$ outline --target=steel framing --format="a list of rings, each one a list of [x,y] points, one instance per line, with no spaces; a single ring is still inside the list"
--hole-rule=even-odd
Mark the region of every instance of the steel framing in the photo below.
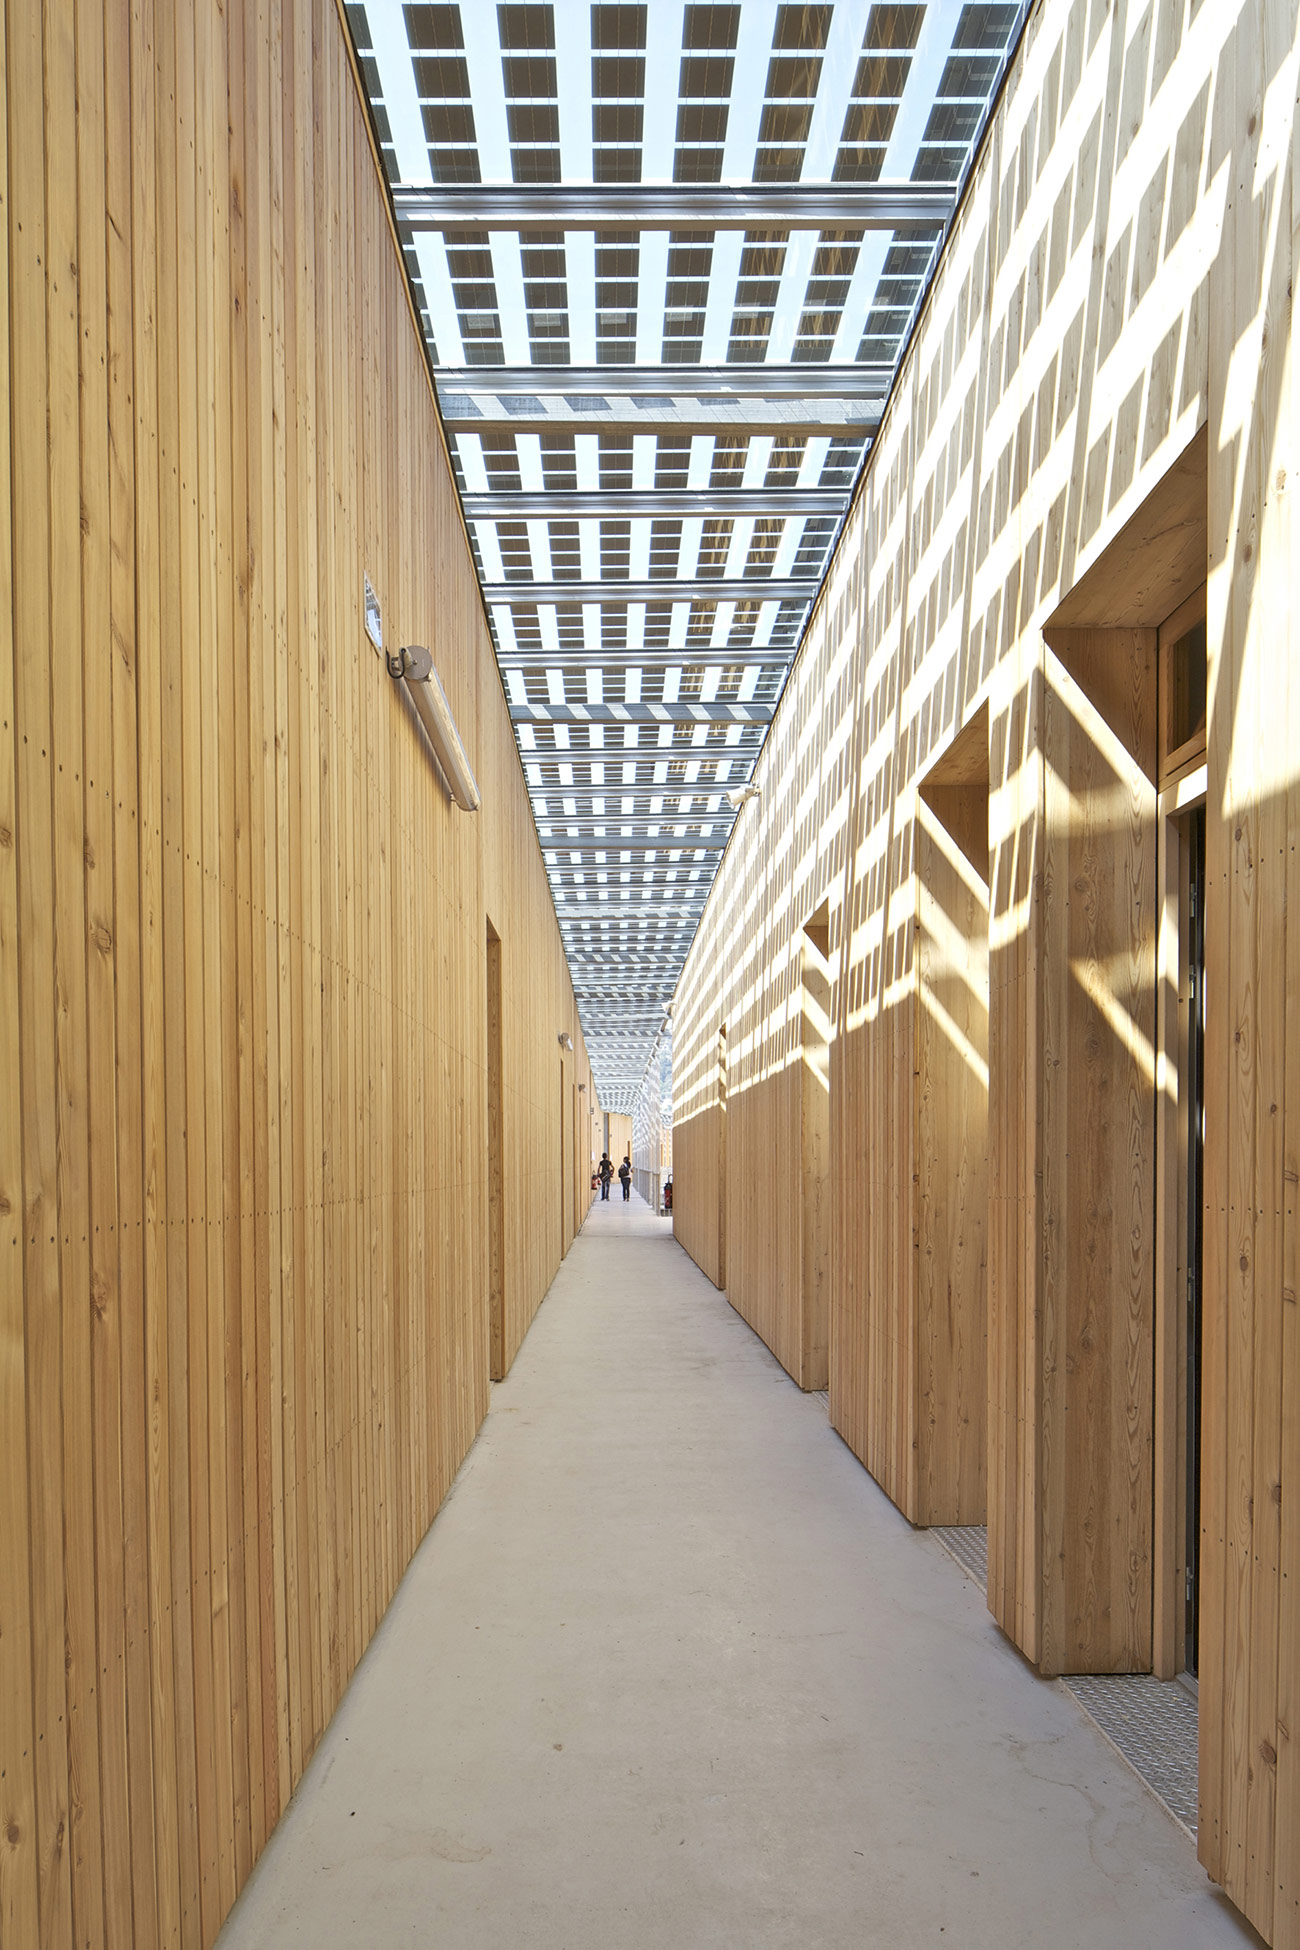
[[[548,520],[767,516],[790,519],[812,516],[840,516],[852,492],[847,488],[759,487],[679,489],[529,490],[503,490],[468,493],[461,497],[467,519],[517,520]]]
[[[821,584],[816,577],[757,577],[722,578],[573,581],[487,583],[482,586],[484,599],[489,606],[519,606],[586,604],[622,606],[634,603],[695,603],[810,601]]]
[[[774,361],[732,365],[674,364],[637,365],[439,366],[436,371],[439,394],[485,395],[494,398],[596,396],[607,398],[651,397],[674,407],[681,397],[723,401],[841,399],[853,402],[884,399],[893,378],[893,367],[878,363],[830,364]]]
[[[761,646],[666,646],[643,650],[627,649],[613,654],[608,648],[557,651],[500,649],[497,657],[502,670],[587,671],[598,668],[615,675],[634,670],[663,674],[674,669],[720,666],[739,669],[755,666],[786,667],[794,654],[792,643]]]
[[[672,229],[739,230],[778,228],[789,230],[844,229],[862,231],[918,226],[928,234],[936,234],[954,211],[953,189],[890,181],[849,185],[775,182],[738,185],[515,184],[395,185],[391,194],[399,223],[410,230],[585,231],[632,231]]]
[[[653,438],[658,432],[710,435],[733,433],[751,436],[791,434],[804,438],[823,437],[868,441],[878,429],[881,417],[880,403],[828,399],[802,413],[795,402],[754,399],[697,402],[688,409],[668,408],[649,398],[639,410],[628,400],[579,406],[563,398],[546,405],[539,399],[521,410],[519,404],[507,409],[452,411],[446,396],[441,400],[446,428],[453,437],[481,432],[595,434],[612,432]]]
[[[598,703],[515,705],[510,706],[510,716],[513,723],[559,723],[572,724],[595,723],[711,726],[749,725],[761,728],[771,723],[774,709],[767,705],[716,700],[706,704],[679,703],[675,705]]]

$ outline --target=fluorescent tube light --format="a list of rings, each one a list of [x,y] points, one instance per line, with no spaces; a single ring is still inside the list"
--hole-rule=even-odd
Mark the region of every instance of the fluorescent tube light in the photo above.
[[[481,795],[441,683],[433,666],[430,650],[423,646],[403,646],[398,653],[387,658],[389,673],[395,680],[403,682],[429,737],[436,757],[456,803],[467,812],[479,810]]]

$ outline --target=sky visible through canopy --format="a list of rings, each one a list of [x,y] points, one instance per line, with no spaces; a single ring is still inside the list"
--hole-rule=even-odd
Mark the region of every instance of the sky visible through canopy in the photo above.
[[[630,1111],[737,810],[728,797],[750,777],[971,151],[1025,10],[1018,0],[836,0],[831,4],[459,0],[460,5],[349,0],[347,12],[393,198],[602,1106]]]

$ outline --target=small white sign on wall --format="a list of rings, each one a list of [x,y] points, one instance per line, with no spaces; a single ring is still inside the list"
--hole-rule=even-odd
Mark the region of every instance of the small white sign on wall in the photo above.
[[[379,600],[367,573],[364,577],[364,619],[366,632],[377,654],[382,655],[383,647],[381,610]]]

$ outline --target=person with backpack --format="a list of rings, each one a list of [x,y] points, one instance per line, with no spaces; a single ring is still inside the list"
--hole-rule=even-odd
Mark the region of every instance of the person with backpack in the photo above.
[[[632,1173],[629,1159],[625,1156],[618,1169],[618,1173],[622,1186],[624,1202],[629,1202]]]

